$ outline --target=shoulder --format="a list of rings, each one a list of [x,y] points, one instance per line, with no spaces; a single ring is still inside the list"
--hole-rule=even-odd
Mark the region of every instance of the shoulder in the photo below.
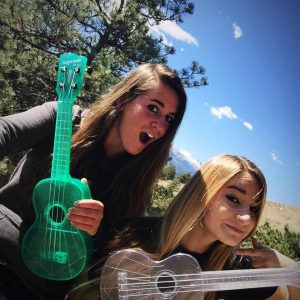
[[[140,247],[147,251],[152,252],[157,246],[159,240],[161,217],[138,217],[136,218],[124,219],[117,224],[111,234],[110,239],[116,242],[114,246],[117,248],[123,248]],[[118,243],[121,242],[121,244]]]
[[[46,102],[43,104],[32,109],[40,110],[42,114],[47,114],[52,117],[55,118],[57,113],[57,108],[58,102],[56,101],[49,101],[51,102]],[[84,109],[80,106],[75,104],[74,106],[73,104],[72,115],[72,121],[74,125],[79,125],[87,114],[89,110],[85,109]]]

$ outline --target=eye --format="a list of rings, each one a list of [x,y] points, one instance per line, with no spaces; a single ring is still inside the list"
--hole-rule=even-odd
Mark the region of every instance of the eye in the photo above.
[[[250,207],[250,210],[253,215],[256,216],[259,214],[260,210],[260,206],[257,205],[255,206]]]
[[[228,204],[231,206],[238,206],[240,205],[240,201],[234,196],[230,195],[226,195],[227,201],[228,199]]]
[[[148,104],[150,105],[147,105],[147,107],[150,111],[155,113],[159,111],[157,110],[159,110],[157,106],[152,104]]]
[[[167,123],[169,123],[169,124],[173,122],[175,118],[175,116],[171,115],[167,115],[166,118]]]

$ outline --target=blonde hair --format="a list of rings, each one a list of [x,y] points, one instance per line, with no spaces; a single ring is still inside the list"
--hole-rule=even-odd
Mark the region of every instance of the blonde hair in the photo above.
[[[243,157],[231,155],[221,155],[212,159],[202,166],[176,196],[168,208],[162,220],[159,247],[152,241],[147,245],[139,242],[146,239],[140,235],[143,220],[134,220],[132,224],[117,233],[111,242],[113,251],[119,250],[123,248],[134,247],[140,247],[147,251],[155,259],[163,259],[180,246],[181,242],[190,229],[198,223],[204,216],[207,209],[212,205],[216,195],[226,183],[236,175],[242,172],[247,172],[256,180],[259,187],[258,201],[262,204],[254,228],[249,235],[250,237],[255,231],[258,223],[266,200],[267,187],[264,175],[256,165],[248,159]],[[203,266],[200,267],[204,270],[221,270],[230,256],[234,247],[218,242],[217,241],[211,255],[211,259]],[[89,294],[89,299],[100,299],[99,287],[94,285],[99,282],[99,276],[97,279],[85,282],[80,288],[75,288],[68,299],[80,299]],[[215,296],[215,292],[205,293],[205,300],[212,300]]]
[[[231,155],[222,155],[214,158],[209,161],[198,171],[195,174],[176,196],[168,208],[162,222],[159,251],[155,254],[158,259],[162,259],[179,247],[181,242],[188,231],[200,221],[204,218],[205,212],[216,198],[217,194],[224,185],[237,174],[243,172],[249,173],[257,182],[259,189],[258,199],[261,204],[261,208],[258,215],[254,229],[250,232],[249,236],[253,235],[257,227],[266,199],[267,186],[264,175],[256,165],[248,159],[243,157]],[[222,243],[218,241],[215,246],[211,255],[211,259],[201,268],[205,270],[221,270],[232,253],[234,247]],[[214,299],[215,293],[211,292],[206,294],[205,299]]]

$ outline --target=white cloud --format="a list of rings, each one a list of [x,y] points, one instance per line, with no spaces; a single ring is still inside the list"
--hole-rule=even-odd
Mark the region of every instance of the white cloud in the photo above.
[[[275,152],[271,152],[271,156],[272,160],[283,166],[284,164],[278,157],[276,153]]]
[[[212,107],[210,110],[213,115],[220,119],[224,118],[222,117],[227,117],[229,119],[237,119],[238,117],[232,110],[229,106],[222,106],[224,107],[220,107],[216,108],[217,107]]]
[[[149,26],[150,32],[155,35],[162,36],[163,40],[167,42],[169,46],[170,42],[166,37],[165,33],[166,34],[178,40],[180,40],[186,43],[194,45],[198,47],[199,47],[199,44],[196,38],[194,37],[189,33],[185,31],[174,22],[173,22],[169,20],[165,20],[167,21],[162,21],[157,25],[153,25]]]
[[[199,169],[201,167],[201,163],[200,162],[193,154],[186,150],[181,148],[173,147],[172,148],[172,152],[177,156],[183,157],[186,161],[188,161],[190,165],[194,168],[195,171]]]
[[[234,29],[233,34],[235,39],[238,39],[242,37],[243,35],[242,28],[241,30],[240,26],[235,23],[233,23],[233,31]]]
[[[244,127],[251,131],[255,128],[254,127],[251,123],[245,121],[240,118],[239,118],[237,114],[233,112],[232,108],[228,106],[225,106],[221,107],[211,107],[210,110],[211,114],[219,119],[222,119],[223,117],[227,118],[231,120],[235,120],[239,119],[242,123]],[[208,104],[206,101],[203,105],[208,106]]]
[[[248,129],[251,131],[253,130],[253,125],[248,122],[244,121],[243,120],[243,125]]]

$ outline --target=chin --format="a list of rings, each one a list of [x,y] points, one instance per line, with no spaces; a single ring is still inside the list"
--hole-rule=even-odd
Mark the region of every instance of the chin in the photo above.
[[[223,243],[229,246],[235,247],[236,246],[240,243],[241,243],[243,239],[231,238],[224,238],[221,240],[219,240]]]
[[[144,149],[144,148],[140,149],[130,149],[126,150],[126,152],[132,155],[137,155],[141,153]]]

